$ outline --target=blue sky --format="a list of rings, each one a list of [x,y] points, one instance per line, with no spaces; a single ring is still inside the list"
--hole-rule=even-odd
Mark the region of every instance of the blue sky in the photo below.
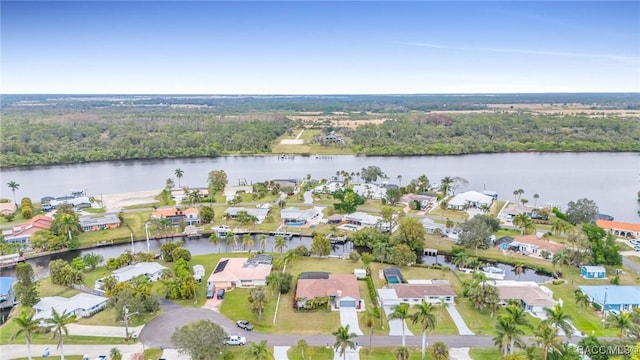
[[[232,2],[57,2],[1,1],[1,93],[259,94],[484,93],[516,92],[640,92],[640,2]]]

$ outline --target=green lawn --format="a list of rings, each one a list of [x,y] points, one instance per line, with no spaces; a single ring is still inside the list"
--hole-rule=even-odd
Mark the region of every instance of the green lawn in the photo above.
[[[627,256],[628,259],[638,264],[640,264],[640,256],[630,255],[632,256]]]
[[[84,325],[118,326],[122,326],[124,331],[124,322],[120,321],[116,321],[116,312],[114,307],[110,307],[88,318],[80,318],[76,323]],[[129,327],[136,327],[145,324],[154,318],[162,314],[162,310],[157,311],[157,312],[149,314],[135,315],[131,316],[129,323]]]
[[[71,297],[72,296],[79,293],[79,291],[74,289],[69,288],[65,286],[53,284],[50,277],[48,277],[38,281],[38,288],[40,297],[53,296]]]
[[[155,349],[145,349],[144,352],[144,359],[147,360],[159,360],[162,355],[162,351],[163,350],[154,348]]]
[[[252,311],[248,299],[250,289],[246,288],[236,288],[226,292],[225,297],[220,308],[220,312],[234,322],[238,320],[247,320],[253,323],[256,331],[271,333],[276,329],[272,325],[272,321],[276,303],[276,298],[271,298],[263,311],[262,318],[263,319],[259,320],[257,314]]]
[[[295,347],[290,348],[287,353],[289,360],[307,360],[311,358],[315,360],[332,360],[334,357],[334,353],[332,349],[327,347],[323,346],[310,347],[305,353],[305,358],[302,358],[302,355],[298,349],[294,346]]]
[[[81,211],[86,212],[92,214],[102,214],[106,212],[106,209],[104,208],[96,208],[92,207],[90,208],[86,208]]]
[[[62,358],[59,356],[53,356],[43,357],[35,356],[36,354],[31,353],[33,354],[32,359],[56,360],[58,360]],[[83,356],[81,355],[65,355],[65,360],[82,360]],[[25,360],[29,359],[26,357],[22,357],[24,358],[19,358],[13,360]],[[146,358],[144,359],[148,359],[150,358]]]
[[[364,347],[360,351],[360,360],[395,360],[396,358],[394,354],[396,348],[388,347],[373,347],[370,354],[369,351],[368,346],[364,346],[364,344],[359,344]],[[409,360],[417,360],[421,359],[421,347],[409,347],[410,353]],[[427,348],[425,356],[426,360],[431,360],[431,356]]]
[[[443,218],[447,218],[453,220],[464,221],[468,218],[468,214],[466,212],[462,211],[457,211],[453,210],[443,209],[439,206],[438,206],[428,213],[430,214],[429,215]]]
[[[139,212],[125,213],[123,216],[124,223],[119,228],[113,229],[108,229],[97,231],[83,232],[78,236],[81,246],[94,246],[102,242],[112,242],[116,243],[130,241],[131,233],[137,239],[145,237],[144,223],[150,219],[151,213],[150,211],[141,211]]]
[[[469,352],[470,357],[474,360],[495,360],[501,358],[498,348],[471,348]]]

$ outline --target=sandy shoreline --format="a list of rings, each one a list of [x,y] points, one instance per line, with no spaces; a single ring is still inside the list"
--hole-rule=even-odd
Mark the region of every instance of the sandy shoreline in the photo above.
[[[102,206],[109,212],[120,212],[124,207],[136,205],[147,204],[158,202],[155,198],[160,192],[160,190],[148,190],[144,191],[112,194],[104,194],[100,196],[102,202]]]

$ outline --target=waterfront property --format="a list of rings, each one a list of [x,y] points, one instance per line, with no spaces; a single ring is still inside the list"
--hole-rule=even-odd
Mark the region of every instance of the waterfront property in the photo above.
[[[177,226],[184,222],[184,224],[188,226],[190,225],[194,226],[200,224],[199,214],[199,210],[195,208],[188,208],[183,210],[175,208],[161,208],[163,209],[158,209],[151,214],[151,218],[156,219],[166,219],[170,221],[172,226]]]
[[[85,293],[80,293],[70,298],[66,298],[58,296],[48,297],[43,298],[34,306],[35,312],[34,319],[41,320],[51,319],[53,310],[60,314],[64,313],[73,314],[77,317],[89,317],[105,308],[109,298]]]
[[[315,187],[312,191],[315,194],[332,194],[338,190],[342,190],[344,186],[345,185],[341,182],[337,181],[330,181],[326,183]]]
[[[553,293],[549,289],[534,282],[527,281],[500,280],[495,282],[495,286],[498,291],[498,295],[502,304],[506,304],[511,301],[518,301],[523,305],[524,309],[530,312],[535,316],[543,318],[545,313],[544,308],[553,308],[557,302],[553,299]]]
[[[453,304],[455,299],[456,294],[447,280],[429,280],[418,283],[402,284],[390,284],[385,288],[377,290],[380,303],[383,306],[393,306],[401,303],[418,304],[424,300],[428,303],[440,303],[443,301],[449,304]]]
[[[107,214],[103,215],[97,215],[99,216],[91,215],[81,216],[79,220],[81,228],[86,232],[92,231],[96,231],[108,229],[112,229],[120,227],[121,221],[117,215],[118,214]]]
[[[316,208],[305,209],[301,209],[294,207],[288,207],[281,210],[281,214],[280,215],[283,221],[286,226],[301,226],[306,224],[310,221],[318,217],[319,214],[316,210]]]
[[[397,284],[404,283],[405,281],[399,269],[394,267],[388,267],[382,270],[386,283],[390,285],[393,284]]]
[[[268,255],[258,255],[253,258],[221,258],[214,269],[211,275],[209,276],[208,281],[218,288],[232,288],[237,287],[242,288],[247,287],[262,286],[266,285],[266,277],[270,274],[272,267],[272,257]]]
[[[0,277],[0,308],[9,308],[14,306],[15,302],[15,294],[13,290],[13,285],[15,281],[15,277]]]
[[[521,235],[523,236],[508,237],[506,236],[501,238],[496,242],[502,250],[517,252],[526,255],[530,255],[543,257],[543,251],[547,251],[546,258],[550,258],[557,252],[564,250],[567,246],[550,241],[546,241],[537,237],[537,235]]]
[[[23,224],[14,226],[9,230],[3,231],[4,240],[8,243],[19,244],[24,248],[30,248],[29,238],[36,232],[42,230],[48,230],[50,227],[53,219],[50,217],[42,215],[37,215],[28,222]]]
[[[418,194],[406,194],[401,197],[400,203],[409,206],[410,202],[415,202],[419,204],[418,210],[424,210],[435,205],[437,201],[437,196]]]
[[[449,200],[447,205],[449,209],[458,210],[463,210],[468,207],[469,208],[480,208],[484,206],[490,206],[494,199],[492,197],[476,191],[468,191],[454,196],[453,198]]]
[[[610,310],[627,311],[640,307],[640,286],[626,286],[603,285],[599,286],[579,286],[580,290],[588,296],[592,302],[597,304],[606,311]]]
[[[317,298],[324,298],[328,297],[333,309],[350,308],[361,309],[363,304],[359,291],[356,276],[352,274],[334,274],[319,272],[308,273],[302,272],[297,282],[295,298],[297,308],[303,308],[308,301]]]
[[[445,225],[443,224],[437,223],[433,220],[429,218],[426,217],[420,220],[428,235],[429,234],[433,234],[439,232],[443,234],[447,234],[447,229]]]
[[[382,217],[376,216],[361,212],[353,212],[355,213],[344,215],[343,219],[347,224],[356,226],[357,228],[351,230],[356,230],[363,227],[374,227],[382,221]]]
[[[368,199],[381,199],[386,196],[386,188],[375,184],[369,183],[364,184],[357,184],[352,187],[353,191],[359,195],[364,197]]]
[[[602,266],[588,266],[584,265],[586,266],[581,266],[581,268],[580,273],[583,278],[588,279],[601,279],[606,278],[606,269]]]
[[[152,282],[157,281],[161,276],[163,271],[167,268],[155,262],[143,262],[132,265],[129,265],[113,271],[111,275],[116,278],[117,282],[122,282],[129,281],[140,276],[145,276]],[[95,288],[101,289],[103,283],[105,278],[102,278],[95,281]]]
[[[230,219],[236,220],[238,218],[238,214],[243,211],[247,213],[248,215],[256,218],[256,223],[261,224],[265,220],[270,210],[270,207],[250,208],[234,207],[230,207],[225,210],[224,215]]]
[[[636,223],[629,223],[599,219],[596,222],[597,225],[618,237],[631,238],[640,238],[640,224]]]

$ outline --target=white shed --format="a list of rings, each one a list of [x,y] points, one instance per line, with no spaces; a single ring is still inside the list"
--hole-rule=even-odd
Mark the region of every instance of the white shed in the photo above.
[[[362,279],[366,278],[367,274],[366,273],[366,269],[354,269],[354,275],[355,275],[357,279]]]

